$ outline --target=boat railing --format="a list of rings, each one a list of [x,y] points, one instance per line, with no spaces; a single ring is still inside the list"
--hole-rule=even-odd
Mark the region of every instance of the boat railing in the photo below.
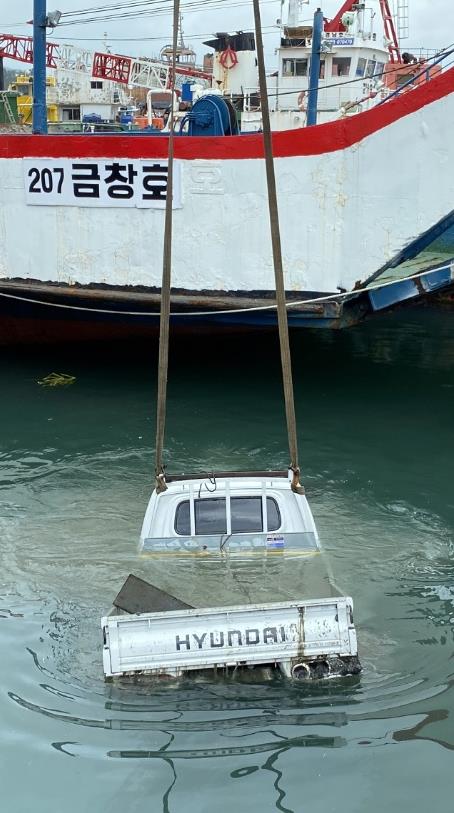
[[[382,82],[378,82],[373,79],[363,78],[361,84],[349,85],[347,89],[342,85],[319,88],[319,114],[329,114],[331,119],[333,114],[344,115],[348,112],[360,112],[374,106],[378,101],[383,100],[389,95],[389,89],[384,86]],[[307,91],[298,87],[294,89],[282,89],[274,88],[269,90],[269,103],[272,114],[289,114],[298,110],[305,114],[307,102]],[[242,109],[244,113],[260,113],[260,105],[258,93],[256,87],[244,88],[242,96]],[[231,93],[226,96],[233,101],[238,98],[238,94]]]
[[[409,79],[401,84],[384,99],[378,103],[381,104],[395,97],[404,91],[409,90],[421,85],[421,81],[429,81],[441,71],[445,70],[453,64],[454,60],[454,47],[441,53],[438,57],[428,60],[415,74],[411,75]],[[440,71],[432,71],[435,66],[439,66]]]
[[[454,48],[443,51],[423,48],[411,52],[412,62],[402,64],[404,68],[414,68],[405,80],[405,74],[399,77],[399,85],[394,89],[385,84],[386,74],[369,77],[357,77],[357,81],[339,82],[319,82],[319,114],[329,114],[337,112],[342,116],[347,113],[364,111],[383,103],[404,91],[412,89],[430,80],[451,65],[453,61]],[[279,88],[278,78],[273,86],[271,77],[268,92],[270,108],[274,112],[286,112],[298,109],[304,112],[307,90],[296,80],[293,87],[289,87],[289,82]],[[257,87],[245,87],[242,94],[226,93],[231,100],[241,95],[243,112],[248,113],[261,111]],[[394,71],[387,75],[393,75]]]
[[[427,61],[429,60],[436,59],[440,53],[440,49],[434,49],[436,48],[429,49],[420,47],[416,49],[412,48],[411,50],[411,54],[417,62]]]

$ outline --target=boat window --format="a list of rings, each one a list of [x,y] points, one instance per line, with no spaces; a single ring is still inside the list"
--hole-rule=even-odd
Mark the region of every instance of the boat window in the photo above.
[[[195,534],[200,535],[211,535],[227,533],[226,502],[225,498],[194,499],[195,523]],[[260,496],[252,497],[232,497],[230,502],[231,508],[231,533],[263,532],[262,500]],[[178,503],[175,516],[175,532],[179,535],[187,536],[191,535],[190,520],[190,504],[188,499]],[[277,531],[281,525],[281,516],[276,500],[267,496],[267,531]]]
[[[366,76],[368,77],[372,77],[375,73],[376,65],[376,61],[374,60],[368,60],[368,62],[366,72]]]
[[[90,84],[92,89],[102,89],[103,87],[103,83],[102,81],[93,80]]]
[[[307,76],[308,70],[308,59],[295,59],[295,74],[293,75],[300,76]]]
[[[307,76],[308,72],[308,59],[298,58],[299,59],[291,58],[293,59],[288,58],[283,60],[283,77],[303,76]]]
[[[384,63],[377,61],[376,63],[375,74],[379,77],[381,77],[382,76],[384,71],[385,63]]]
[[[410,73],[407,73],[403,74],[397,74],[395,81],[397,87],[400,87],[413,78],[414,74]]]
[[[356,76],[359,77],[363,77],[365,73],[367,60],[364,58],[359,57],[358,62],[356,70]]]
[[[351,57],[333,57],[332,62],[332,76],[335,77],[348,76],[350,71],[351,61]]]
[[[69,108],[62,108],[62,121],[80,121],[80,107],[71,107]]]

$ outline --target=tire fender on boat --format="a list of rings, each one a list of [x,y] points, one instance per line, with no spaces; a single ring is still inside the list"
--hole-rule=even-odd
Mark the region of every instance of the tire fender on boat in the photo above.
[[[305,112],[306,112],[307,106],[307,91],[301,91],[299,95],[298,96],[298,107],[300,111]]]
[[[221,52],[219,59],[220,63],[224,69],[228,69],[229,70],[234,67],[238,64],[238,57],[236,51],[232,47],[228,46],[225,50]]]

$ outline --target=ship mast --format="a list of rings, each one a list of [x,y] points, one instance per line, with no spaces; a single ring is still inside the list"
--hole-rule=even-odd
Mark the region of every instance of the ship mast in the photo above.
[[[290,28],[298,26],[299,19],[299,15],[301,4],[301,0],[289,0],[288,15],[288,27]]]

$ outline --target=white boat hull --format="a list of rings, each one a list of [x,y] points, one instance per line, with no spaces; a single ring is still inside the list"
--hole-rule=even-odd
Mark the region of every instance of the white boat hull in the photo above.
[[[422,86],[370,111],[345,120],[273,135],[286,285],[290,296],[348,291],[365,282],[402,252],[417,252],[423,234],[426,244],[436,224],[452,212],[454,196],[454,143],[448,126],[454,115],[454,68]],[[143,207],[143,201],[116,201],[93,205],[84,200],[43,200],[44,195],[29,195],[30,167],[67,165],[94,164],[100,168],[113,161],[139,168],[154,161],[165,163],[167,140],[164,136],[44,136],[2,135],[0,139],[0,281],[19,280],[24,283],[52,283],[56,290],[70,286],[107,286],[110,291],[160,291],[164,209]],[[173,287],[183,294],[268,296],[274,291],[262,135],[216,138],[177,138],[176,153],[181,179],[174,212]]]

